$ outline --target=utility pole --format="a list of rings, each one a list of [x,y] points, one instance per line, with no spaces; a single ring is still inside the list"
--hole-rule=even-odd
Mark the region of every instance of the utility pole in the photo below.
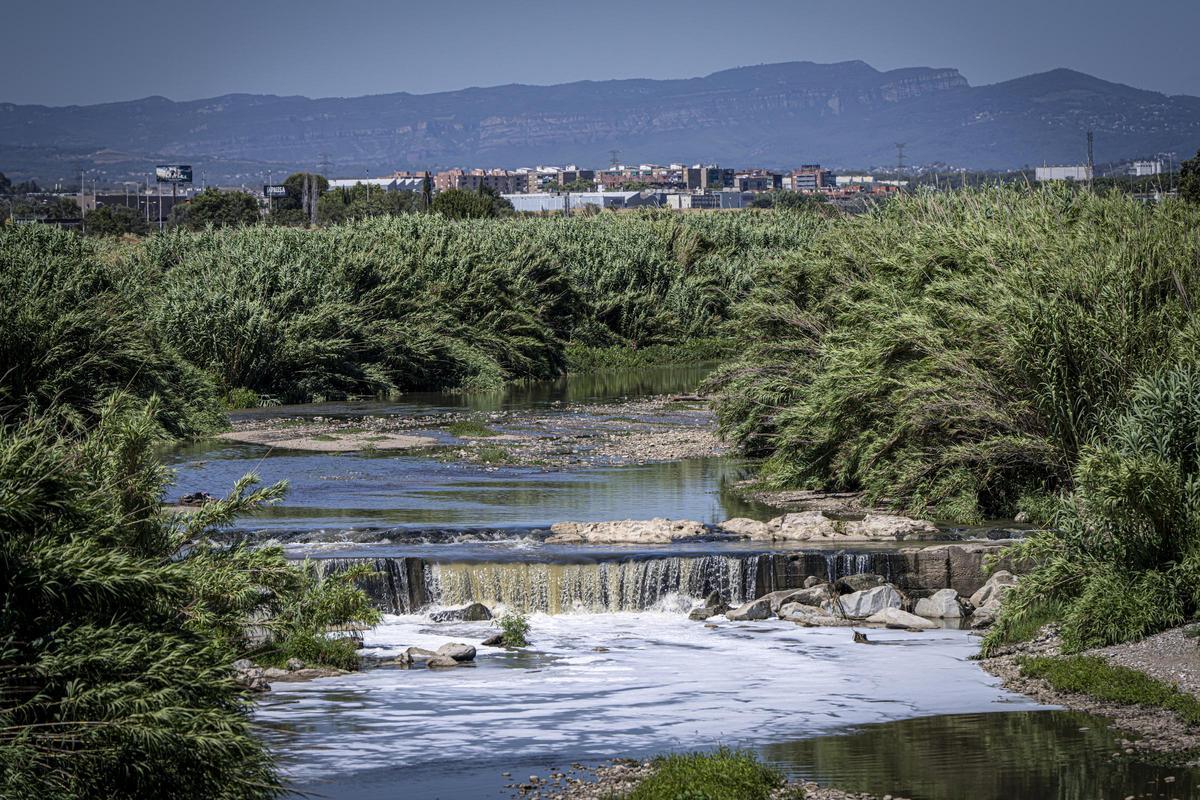
[[[1087,133],[1087,155],[1088,177],[1088,182],[1089,192],[1094,187],[1094,134],[1090,129]]]
[[[907,143],[896,143],[895,145],[897,152],[897,171],[898,175],[903,173],[905,156],[904,151]]]
[[[620,164],[620,153],[618,149],[613,149],[609,151],[611,168],[615,169],[618,168]]]

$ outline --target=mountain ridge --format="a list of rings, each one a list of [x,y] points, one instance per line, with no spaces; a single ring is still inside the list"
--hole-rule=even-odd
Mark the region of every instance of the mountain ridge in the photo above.
[[[860,59],[826,64],[796,61],[722,69],[700,77],[661,79],[632,78],[539,85],[514,83],[422,94],[402,92],[342,98],[234,93],[182,102],[156,95],[134,100],[62,107],[0,103],[0,172],[46,179],[77,177],[79,169],[102,169],[113,176],[145,174],[148,163],[169,161],[192,163],[212,182],[256,178],[265,172],[310,168],[327,159],[336,175],[467,166],[514,166],[547,163],[605,164],[614,148],[629,162],[703,162],[783,168],[816,161],[837,168],[863,168],[895,163],[895,142],[905,142],[911,164],[942,163],[972,168],[1007,168],[1048,161],[1080,162],[1085,158],[1084,131],[1096,130],[1097,160],[1115,160],[1171,151],[1188,155],[1200,142],[1200,98],[1140,89],[1064,68],[974,87],[954,67],[907,67],[881,72]],[[112,153],[128,154],[126,161],[113,161]]]

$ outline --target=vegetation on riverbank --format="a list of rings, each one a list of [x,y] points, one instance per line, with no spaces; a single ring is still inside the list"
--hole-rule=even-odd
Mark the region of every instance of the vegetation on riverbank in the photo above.
[[[1022,675],[1047,681],[1055,690],[1083,694],[1095,699],[1127,705],[1140,705],[1166,709],[1175,712],[1189,725],[1200,725],[1200,699],[1176,689],[1137,670],[1111,664],[1099,657],[1074,655],[1058,657],[1028,657],[1019,661]]]
[[[328,639],[328,630],[378,619],[365,596],[348,581],[316,581],[313,573],[288,563],[280,549],[216,548],[204,544],[211,534],[234,518],[283,495],[284,484],[256,489],[253,477],[240,480],[228,497],[189,513],[167,516],[161,506],[167,473],[154,448],[170,435],[159,422],[157,400],[142,402],[118,394],[102,402],[89,418],[51,404],[41,416],[8,415],[0,425],[0,767],[0,795],[18,797],[139,797],[266,798],[281,792],[271,756],[251,728],[247,690],[235,683],[232,663],[248,656],[268,662],[297,655],[307,662],[349,666],[346,644]]]
[[[6,305],[0,316],[6,357],[22,367],[4,375],[5,405],[48,402],[31,396],[25,384],[35,383],[55,396],[66,395],[81,412],[114,388],[162,398],[165,425],[179,436],[219,424],[217,398],[236,406],[378,395],[416,389],[494,389],[511,380],[555,377],[568,368],[568,344],[579,369],[618,361],[620,350],[643,353],[630,363],[710,356],[720,347],[709,341],[733,302],[747,295],[757,271],[768,266],[778,252],[804,242],[821,222],[814,214],[681,215],[647,214],[578,218],[450,220],[436,215],[414,215],[358,221],[317,230],[258,227],[199,231],[174,230],[138,241],[85,239],[38,225],[0,230]]]
[[[785,784],[785,779],[779,771],[762,763],[753,753],[722,748],[714,752],[668,755],[655,759],[653,772],[626,796],[623,800],[769,800],[775,791]],[[789,797],[800,800],[804,797],[804,791],[798,788]]]
[[[784,259],[735,310],[728,328],[739,340],[740,354],[716,376],[721,427],[748,452],[765,458],[763,476],[771,486],[853,490],[918,514],[967,522],[1024,511],[1056,530],[1027,539],[1016,552],[1039,566],[1006,600],[1005,611],[986,641],[991,648],[1053,604],[1063,621],[1068,651],[1137,637],[1192,618],[1200,606],[1200,444],[1200,378],[1194,366],[1200,353],[1200,319],[1193,310],[1200,291],[1200,208],[1173,201],[1150,207],[1121,196],[1054,190],[1001,189],[903,197],[859,217],[834,219]]]

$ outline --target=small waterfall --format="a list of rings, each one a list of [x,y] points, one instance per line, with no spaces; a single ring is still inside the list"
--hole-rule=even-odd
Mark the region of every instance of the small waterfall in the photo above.
[[[538,611],[548,613],[626,611],[647,609],[674,594],[701,598],[716,590],[728,603],[739,604],[753,597],[756,585],[757,556],[713,556],[659,558],[578,564],[568,563],[438,563],[426,565],[430,599],[437,604],[446,605],[480,602],[490,606],[500,604],[525,612]]]
[[[375,607],[387,613],[398,614],[412,613],[429,604],[430,600],[427,590],[426,566],[421,558],[395,558],[357,559],[348,558],[320,559],[315,562],[322,576],[327,577],[343,571],[348,568],[365,562],[370,563],[375,574],[359,581],[359,585],[372,600]]]
[[[810,550],[806,552],[664,557],[581,563],[475,562],[436,562],[416,557],[360,559],[318,559],[317,564],[323,575],[332,575],[356,564],[369,563],[376,574],[359,582],[381,611],[396,614],[414,613],[430,605],[455,605],[472,602],[550,613],[632,611],[651,608],[674,595],[701,599],[716,590],[725,602],[736,605],[776,590],[800,588],[809,576],[832,581],[851,574],[877,573],[906,591],[958,586],[963,591],[979,588],[978,569],[964,562],[965,571],[957,584],[951,578],[951,568],[944,553],[932,553],[921,561],[904,553],[881,551],[858,552]]]

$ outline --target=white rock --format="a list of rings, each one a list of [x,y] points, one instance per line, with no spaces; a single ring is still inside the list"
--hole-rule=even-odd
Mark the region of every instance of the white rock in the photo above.
[[[917,601],[914,611],[918,616],[930,618],[958,618],[963,616],[957,593],[954,589],[947,588],[936,592],[928,598],[922,598]]]
[[[747,533],[753,538],[800,541],[819,540],[868,541],[875,540],[895,540],[932,537],[939,533],[938,528],[929,521],[888,514],[867,514],[861,519],[835,519],[818,510],[785,514],[767,523],[765,533],[756,528],[754,533],[747,527]]]
[[[887,608],[900,608],[902,604],[902,597],[889,583],[875,588],[851,593],[825,602],[821,606],[833,614],[859,619],[868,617]]]
[[[718,524],[718,528],[735,535],[742,536],[752,539],[770,539],[768,523],[746,518],[734,518]]]
[[[702,523],[691,520],[674,520],[657,518],[649,520],[628,520],[586,523],[566,522],[554,524],[551,529],[552,535],[546,539],[547,543],[638,544],[666,543],[703,536],[709,533]]]
[[[938,628],[936,624],[927,619],[904,611],[900,609],[889,607],[868,617],[865,622],[884,625],[889,628],[916,630],[924,630]]]

